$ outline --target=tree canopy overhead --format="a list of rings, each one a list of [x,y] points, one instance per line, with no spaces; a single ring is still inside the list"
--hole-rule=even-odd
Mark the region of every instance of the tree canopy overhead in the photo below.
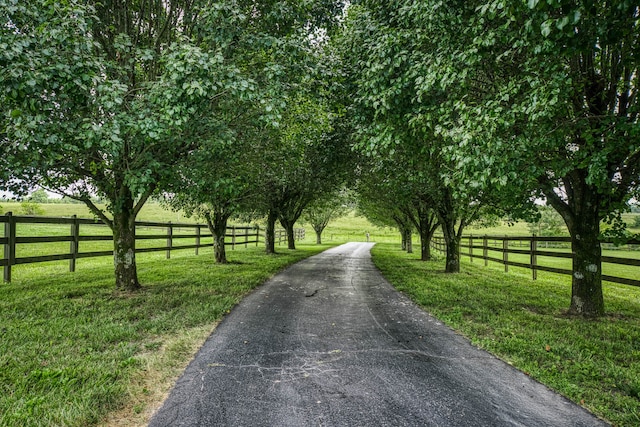
[[[604,313],[601,277],[600,222],[618,220],[630,200],[640,198],[640,137],[638,91],[640,83],[640,7],[633,1],[553,0],[391,1],[353,0],[345,11],[345,1],[244,0],[94,1],[0,0],[1,127],[0,180],[4,187],[22,195],[36,185],[84,201],[114,232],[117,283],[120,288],[137,288],[133,221],[141,207],[154,192],[180,190],[183,204],[227,206],[251,185],[252,207],[290,229],[311,200],[340,187],[345,181],[347,150],[352,147],[368,160],[359,165],[360,188],[372,198],[388,199],[394,208],[404,205],[403,218],[437,218],[447,242],[447,271],[459,271],[458,243],[463,228],[484,206],[525,218],[535,207],[533,201],[543,199],[562,217],[571,236],[574,256],[571,312],[594,317]],[[185,164],[209,169],[229,161],[237,175],[186,173]],[[242,175],[239,152],[252,152],[251,158],[263,163],[256,175]],[[106,210],[99,209],[90,199],[95,194],[108,202]],[[622,227],[613,227],[619,238],[625,236]]]
[[[346,58],[354,92],[356,134],[363,137],[362,148],[371,154],[395,152],[400,145],[414,144],[414,154],[431,152],[432,169],[440,168],[441,189],[451,185],[450,195],[467,194],[521,216],[532,209],[535,198],[543,198],[562,216],[572,237],[574,257],[571,312],[593,317],[603,313],[601,276],[600,221],[618,217],[630,199],[638,196],[640,175],[640,154],[638,117],[639,7],[632,1],[621,2],[565,0],[516,2],[498,1],[411,1],[383,2],[364,0],[355,2],[347,22]]]
[[[3,71],[1,78],[3,186],[19,194],[37,185],[85,202],[93,212],[113,229],[117,288],[132,290],[139,287],[135,265],[135,217],[148,198],[175,178],[176,164],[197,149],[201,141],[225,130],[228,117],[220,106],[255,96],[260,89],[262,99],[269,99],[269,93],[277,93],[277,86],[268,88],[291,59],[292,38],[299,40],[305,32],[334,21],[333,11],[342,4],[338,1],[299,2],[295,1],[235,1],[215,2],[206,0],[66,2],[0,0],[2,12],[0,65]],[[105,212],[90,200],[94,194],[108,202]],[[263,101],[266,119],[273,108],[268,101]]]

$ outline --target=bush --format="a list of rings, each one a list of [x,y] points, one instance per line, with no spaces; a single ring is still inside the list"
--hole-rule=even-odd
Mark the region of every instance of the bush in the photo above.
[[[31,215],[35,216],[44,214],[44,211],[42,207],[38,204],[34,202],[30,201],[23,201],[20,205],[20,213],[23,215]]]

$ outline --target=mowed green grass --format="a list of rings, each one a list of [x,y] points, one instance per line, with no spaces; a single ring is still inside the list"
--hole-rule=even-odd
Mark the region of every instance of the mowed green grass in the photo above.
[[[101,423],[110,412],[126,407],[130,416],[148,410],[145,395],[158,395],[164,377],[175,377],[213,327],[248,292],[286,266],[327,248],[328,246],[300,245],[296,251],[281,249],[277,255],[266,256],[262,246],[228,252],[229,265],[215,265],[210,251],[195,257],[191,251],[178,251],[168,260],[161,254],[142,254],[138,256],[138,271],[144,290],[131,294],[116,293],[114,289],[113,266],[110,257],[84,260],[82,267],[74,274],[48,265],[22,269],[14,274],[15,281],[0,287],[0,426],[86,426]],[[165,360],[159,365],[149,367],[152,360]],[[149,375],[159,378],[152,381],[144,379]]]
[[[220,319],[250,291],[286,266],[326,249],[334,244],[318,245],[298,242],[298,249],[291,251],[277,245],[277,255],[265,255],[263,244],[226,250],[230,264],[214,265],[211,248],[203,248],[197,257],[192,249],[173,251],[167,260],[164,252],[137,254],[138,271],[143,290],[132,295],[114,292],[113,262],[111,256],[78,259],[76,273],[69,273],[67,261],[50,262],[13,266],[13,283],[0,286],[0,426],[30,426],[145,425],[154,406],[160,402],[175,379]],[[18,257],[68,252],[68,243],[52,243],[41,245],[18,245]],[[18,233],[23,236],[68,235],[68,226],[19,224]],[[46,216],[66,216],[93,217],[82,205],[44,204]],[[143,221],[182,222],[186,220],[151,203],[138,219]],[[112,249],[112,242],[81,242],[81,251]],[[104,226],[82,226],[82,234],[107,235],[111,232]],[[164,245],[164,240],[142,241],[137,247],[151,244]],[[162,234],[162,229],[142,229],[138,233]],[[4,212],[15,210],[16,204],[5,205]]]
[[[381,244],[373,248],[373,261],[391,283],[436,317],[467,337],[476,345],[493,353],[540,381],[617,426],[640,426],[640,289],[622,285],[604,284],[606,315],[599,320],[587,320],[567,316],[571,292],[571,277],[541,272],[537,281],[533,281],[528,273],[512,272],[506,274],[496,268],[487,268],[477,261],[472,264],[463,259],[461,274],[443,274],[443,260],[441,256],[431,262],[420,262],[417,254],[406,254],[395,245]]]
[[[148,202],[143,207],[137,219],[141,221],[160,222],[189,223],[198,222],[193,218],[188,218],[181,212],[176,212],[169,210],[162,205],[156,202]],[[43,210],[43,216],[54,217],[68,217],[75,215],[80,218],[94,218],[94,215],[85,204],[75,203],[45,203],[37,205]],[[4,213],[11,212],[15,215],[22,215],[20,203],[16,202],[0,202],[0,206]],[[104,205],[98,204],[98,208],[104,208]]]
[[[401,236],[397,230],[389,227],[381,227],[372,225],[365,217],[357,216],[354,212],[350,212],[349,214],[331,221],[323,232],[322,237],[323,242],[362,242],[366,241],[366,234],[369,233],[369,238],[371,242],[400,242]],[[300,226],[305,228],[306,232],[307,241],[315,241],[315,233],[312,227],[308,224],[300,224]]]
[[[416,261],[418,253],[407,255],[398,250],[400,237],[396,230],[372,226],[366,219],[351,214],[331,222],[322,236],[326,245],[316,246],[314,230],[306,224],[306,239],[292,252],[279,245],[277,256],[266,256],[262,245],[228,251],[230,265],[214,265],[210,248],[201,249],[199,257],[190,250],[174,251],[168,261],[163,252],[138,255],[138,272],[145,289],[135,294],[114,293],[112,257],[79,259],[76,273],[68,273],[68,261],[14,266],[13,284],[0,286],[0,426],[97,425],[145,425],[151,412],[215,325],[247,293],[283,267],[341,242],[365,240],[368,231],[371,241],[387,243],[375,247],[376,259],[388,259],[380,264],[390,279],[443,320],[473,339],[475,343],[495,352],[517,366],[618,425],[638,424],[638,359],[638,288],[604,285],[608,317],[592,323],[563,316],[569,302],[569,277],[541,272],[536,283],[529,279],[530,272],[510,267],[510,275],[504,275],[498,263],[483,268],[480,260],[464,261],[462,275],[443,276],[443,258],[427,264]],[[151,203],[138,219],[149,221],[193,222]],[[76,210],[83,205],[44,205],[47,216],[87,215]],[[64,228],[25,228],[27,235],[63,235],[69,232]],[[89,227],[86,234],[110,234],[106,227]],[[163,233],[158,230],[142,230],[141,233]],[[68,251],[68,243],[54,250]],[[103,243],[105,251],[112,248],[110,242]],[[42,247],[21,250],[40,251]]]

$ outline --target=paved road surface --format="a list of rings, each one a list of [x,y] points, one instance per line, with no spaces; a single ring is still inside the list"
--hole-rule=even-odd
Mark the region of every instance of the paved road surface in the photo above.
[[[381,276],[370,260],[370,243],[349,243],[303,261],[276,276],[249,296],[220,324],[178,381],[168,399],[152,419],[150,426],[501,426],[602,426],[606,425],[585,411],[483,351],[477,349],[395,291]]]

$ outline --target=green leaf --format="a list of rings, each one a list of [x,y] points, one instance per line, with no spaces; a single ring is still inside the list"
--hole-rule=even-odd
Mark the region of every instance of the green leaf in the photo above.
[[[541,26],[541,33],[544,37],[548,37],[549,36],[551,32],[552,20],[548,20],[544,22],[543,22]]]

